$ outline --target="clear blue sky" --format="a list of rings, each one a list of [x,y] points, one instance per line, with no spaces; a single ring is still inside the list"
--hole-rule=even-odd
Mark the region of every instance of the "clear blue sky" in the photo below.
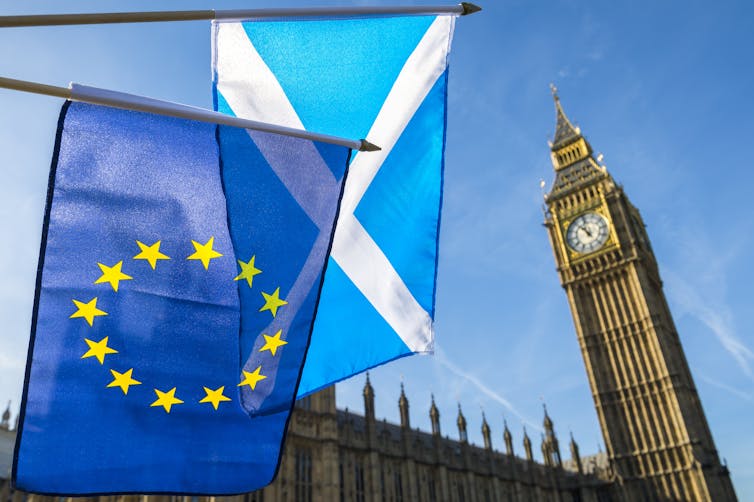
[[[470,439],[479,444],[482,407],[492,428],[494,448],[502,449],[502,419],[507,418],[520,452],[522,421],[537,439],[542,418],[541,399],[545,400],[564,448],[571,429],[584,454],[595,453],[602,440],[566,299],[559,285],[542,220],[540,182],[554,179],[547,144],[554,131],[554,110],[547,84],[556,82],[567,114],[581,129],[643,215],[658,258],[667,296],[721,457],[727,459],[740,500],[754,500],[754,388],[753,229],[751,201],[754,183],[750,146],[754,137],[754,65],[752,59],[754,8],[747,2],[666,1],[602,2],[508,0],[487,2],[482,13],[458,20],[451,59],[446,176],[437,303],[437,356],[408,358],[372,371],[379,416],[398,421],[397,403],[401,374],[410,400],[413,425],[427,429],[430,392],[434,392],[441,413],[443,432],[455,437],[456,401],[460,401],[469,423]],[[211,107],[209,23],[164,24],[0,30],[0,75],[63,85],[73,81]],[[60,100],[0,90],[0,227],[3,237],[0,258],[0,401],[13,400],[14,412],[20,400],[46,184]],[[69,11],[262,7],[261,2],[147,1],[1,2],[3,14]],[[338,405],[362,412],[361,376],[339,385]]]

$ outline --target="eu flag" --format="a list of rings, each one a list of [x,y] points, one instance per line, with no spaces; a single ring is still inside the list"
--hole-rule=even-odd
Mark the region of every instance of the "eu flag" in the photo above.
[[[254,490],[273,480],[311,333],[350,150],[300,139],[78,103],[66,103],[62,109],[50,177],[26,378],[13,475],[17,488],[45,494],[151,493],[230,494]]]

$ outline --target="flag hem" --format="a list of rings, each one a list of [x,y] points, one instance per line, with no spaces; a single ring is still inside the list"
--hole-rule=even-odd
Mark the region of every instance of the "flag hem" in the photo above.
[[[18,456],[23,435],[26,405],[28,396],[31,368],[35,342],[42,282],[42,278],[47,242],[56,175],[65,120],[71,101],[66,99],[59,115],[49,176],[42,231],[32,314],[29,345],[28,347],[23,389],[12,464],[11,481],[10,479],[12,489],[16,490]]]

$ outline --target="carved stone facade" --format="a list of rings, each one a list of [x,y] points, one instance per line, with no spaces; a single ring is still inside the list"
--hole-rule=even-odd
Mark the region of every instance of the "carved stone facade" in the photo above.
[[[374,413],[374,393],[368,378],[365,387],[365,416],[336,409],[334,387],[329,388],[299,401],[290,422],[284,453],[277,478],[271,485],[255,493],[229,497],[118,496],[83,499],[92,502],[310,502],[314,501],[397,502],[481,502],[504,501],[600,502],[609,500],[610,474],[605,457],[580,459],[574,442],[571,447],[576,456],[564,464],[547,461],[544,465],[533,460],[530,440],[524,431],[525,459],[515,455],[511,443],[504,453],[493,450],[490,427],[484,419],[482,427],[485,446],[481,447],[467,443],[466,419],[458,408],[458,440],[440,434],[438,409],[433,404],[430,413],[434,417],[433,433],[410,428],[407,399],[402,390],[400,395],[401,425],[376,420]],[[36,496],[12,491],[6,479],[0,482],[0,502],[63,502],[57,497]],[[556,439],[553,432],[542,444],[544,450]],[[547,415],[544,424],[552,433],[552,422]],[[512,437],[506,425],[503,437]],[[0,479],[8,477],[8,473],[0,473]]]
[[[721,465],[663,290],[658,268],[642,218],[621,187],[593,155],[591,146],[565,115],[553,87],[557,117],[556,133],[551,148],[556,179],[546,199],[547,211],[546,222],[561,282],[568,298],[610,462],[615,474],[616,490],[630,500],[725,501],[736,499],[727,468]]]

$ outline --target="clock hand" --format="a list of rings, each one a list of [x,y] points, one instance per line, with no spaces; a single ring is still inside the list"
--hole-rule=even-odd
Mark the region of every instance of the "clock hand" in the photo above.
[[[592,237],[592,234],[588,229],[586,225],[585,225],[581,227],[587,235],[588,237]]]

